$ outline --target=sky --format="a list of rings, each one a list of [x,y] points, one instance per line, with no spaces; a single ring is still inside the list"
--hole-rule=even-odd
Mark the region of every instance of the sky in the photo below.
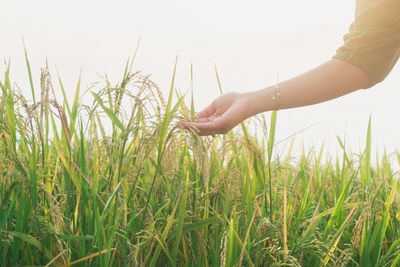
[[[305,0],[301,1],[287,0],[274,1],[248,0],[206,0],[198,1],[190,0],[102,1],[19,0],[21,1],[1,1],[0,32],[0,58],[2,62],[10,60],[12,79],[28,97],[30,93],[24,57],[23,38],[29,54],[35,84],[39,85],[40,69],[48,62],[54,78],[59,73],[66,88],[72,97],[79,74],[82,69],[83,85],[101,80],[98,76],[106,73],[115,83],[121,78],[126,61],[133,54],[139,39],[141,40],[134,67],[151,76],[164,94],[168,93],[176,57],[178,61],[176,87],[184,93],[190,88],[190,64],[194,69],[194,93],[196,109],[200,110],[208,105],[219,93],[213,66],[217,66],[224,91],[246,92],[263,88],[275,84],[277,75],[281,81],[294,77],[329,60],[342,43],[342,39],[353,19],[355,2],[347,0]],[[372,120],[373,151],[386,151],[390,153],[400,148],[400,125],[396,121],[400,96],[400,70],[397,64],[385,81],[370,89],[364,90],[321,104],[278,112],[277,141],[281,140],[303,129],[308,128],[296,135],[297,150],[314,146],[318,149],[324,142],[327,151],[334,153],[338,148],[336,135],[345,140],[350,151],[357,153],[364,147],[369,116]],[[4,73],[5,65],[0,64],[0,73]]]

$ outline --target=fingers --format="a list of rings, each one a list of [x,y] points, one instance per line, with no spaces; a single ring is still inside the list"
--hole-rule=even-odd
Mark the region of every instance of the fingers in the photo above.
[[[213,114],[207,117],[202,117],[198,118],[195,122],[185,122],[183,126],[185,129],[194,128],[200,136],[219,134],[224,134],[229,131],[232,127],[229,127],[229,121],[231,116],[229,115],[233,112],[228,110],[224,115],[218,116],[215,114]]]
[[[189,130],[194,130],[197,134],[201,136],[217,134],[222,133],[221,131],[217,130],[217,128],[214,120],[210,122],[204,122],[200,123],[194,122],[181,122],[180,125],[183,128]]]
[[[196,114],[196,118],[199,119],[203,118],[207,118],[215,114],[216,113],[216,109],[215,104],[213,101],[211,104],[204,109],[198,113]]]
[[[215,125],[215,121],[211,121],[213,122],[197,123],[191,123],[194,128],[198,129],[198,133],[200,136],[211,135],[219,133],[216,129]]]
[[[226,111],[225,113],[220,116],[214,114],[208,117],[204,118],[199,118],[197,122],[191,122],[192,127],[195,127],[198,131],[199,135],[204,136],[204,135],[225,134],[235,126],[245,119],[243,116],[243,111],[240,105],[238,106],[233,106]]]
[[[180,127],[181,127],[188,130],[190,129],[194,130],[201,136],[217,134],[221,134],[227,132],[222,129],[221,128],[221,119],[214,116],[213,116],[209,118],[201,118],[196,122],[180,122]]]
[[[231,129],[225,125],[226,123],[226,119],[222,116],[209,121],[200,122],[192,122],[191,125],[197,129],[200,136],[219,134],[223,134],[229,131]]]
[[[203,136],[208,135],[210,135],[218,133],[215,128],[217,127],[216,120],[217,122],[216,109],[214,102],[211,103],[211,104],[201,111],[196,114],[196,121],[194,122],[182,122],[181,121],[180,126],[185,129],[196,129],[199,135]]]
[[[239,123],[244,120],[246,116],[244,115],[245,107],[243,106],[243,102],[237,101],[240,95],[236,93],[231,93],[222,96],[216,99],[208,106],[200,112],[196,114],[196,118],[194,122],[187,122],[182,126],[187,129],[189,128],[198,130],[199,135],[207,135],[222,134],[226,133]]]

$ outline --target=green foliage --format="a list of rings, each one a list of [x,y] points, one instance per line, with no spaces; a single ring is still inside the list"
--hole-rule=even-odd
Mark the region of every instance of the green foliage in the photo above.
[[[66,91],[59,76],[57,89],[52,87],[49,71],[45,67],[41,76],[41,99],[36,99],[29,62],[26,54],[26,60],[33,101],[28,101],[12,89],[8,65],[0,85],[0,266],[272,266],[396,266],[400,261],[400,208],[398,174],[392,170],[391,156],[384,154],[376,165],[371,164],[371,122],[368,127],[365,151],[359,155],[347,154],[343,140],[337,139],[343,151],[343,159],[321,161],[323,149],[316,153],[313,149],[295,160],[290,154],[273,156],[278,113],[272,112],[268,131],[264,120],[265,137],[259,139],[250,134],[246,123],[241,124],[241,131],[215,137],[200,137],[193,131],[185,131],[179,128],[179,121],[194,118],[193,81],[193,70],[191,66],[191,106],[187,108],[174,86],[176,65],[173,72],[169,96],[165,100],[157,87],[147,76],[131,71],[132,61],[128,61],[121,82],[112,87],[106,78],[103,87],[93,93],[93,106],[87,106],[82,103],[79,77],[72,104],[68,103]],[[54,90],[61,90],[64,97],[60,103],[55,99]],[[217,81],[222,92],[220,80],[216,71]],[[395,157],[400,163],[400,155],[396,153]],[[178,99],[174,102],[174,93]]]

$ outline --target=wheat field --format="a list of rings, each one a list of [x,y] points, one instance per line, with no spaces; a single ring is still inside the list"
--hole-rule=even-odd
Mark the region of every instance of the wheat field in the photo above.
[[[255,137],[248,129],[248,123],[242,123],[234,132],[214,137],[198,137],[196,129],[184,130],[179,127],[180,120],[193,120],[195,112],[193,92],[189,106],[185,104],[185,96],[174,87],[175,74],[174,70],[168,96],[164,97],[150,77],[132,69],[132,60],[128,61],[121,80],[114,84],[105,77],[96,88],[89,88],[93,103],[83,103],[80,77],[74,89],[64,88],[61,77],[52,78],[47,67],[42,69],[39,89],[34,84],[27,55],[27,69],[32,95],[24,96],[11,80],[8,65],[0,81],[0,266],[400,266],[400,208],[398,170],[391,166],[393,160],[400,162],[400,154],[383,155],[374,163],[371,159],[371,121],[366,133],[365,149],[357,154],[347,152],[343,140],[337,138],[342,155],[325,158],[323,148],[306,151],[299,157],[292,157],[293,142],[288,140],[289,149],[286,154],[277,154],[274,148],[279,112],[274,111],[256,122],[261,138]],[[55,97],[60,90],[64,97],[60,100]],[[70,104],[67,99],[73,91],[74,97]]]

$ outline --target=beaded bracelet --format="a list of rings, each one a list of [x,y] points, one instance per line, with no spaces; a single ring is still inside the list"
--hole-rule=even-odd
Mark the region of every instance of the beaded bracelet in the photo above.
[[[280,107],[280,97],[281,93],[280,92],[280,88],[278,84],[277,83],[274,87],[272,99],[272,100],[276,101],[274,100],[278,101],[278,104],[277,111]]]

